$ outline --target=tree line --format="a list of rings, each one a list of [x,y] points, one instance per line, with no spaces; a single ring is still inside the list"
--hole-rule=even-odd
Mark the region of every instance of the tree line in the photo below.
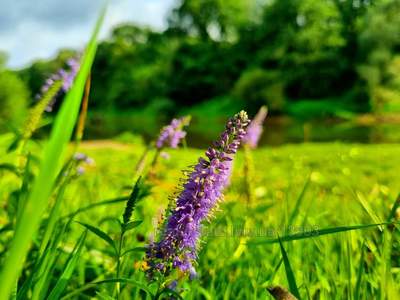
[[[220,101],[254,112],[262,105],[266,104],[272,113],[302,115],[315,110],[333,114],[341,111],[382,113],[400,108],[400,0],[274,0],[270,1],[244,0],[180,0],[168,15],[168,27],[162,31],[132,24],[123,24],[113,29],[110,37],[100,43],[91,75],[92,81],[91,104],[93,110],[140,110],[150,106],[155,107],[155,111],[174,114],[179,110],[210,102],[215,103]],[[62,67],[68,57],[77,55],[75,50],[62,50],[55,59],[35,62],[17,73],[33,96],[38,92],[45,79],[58,68]]]

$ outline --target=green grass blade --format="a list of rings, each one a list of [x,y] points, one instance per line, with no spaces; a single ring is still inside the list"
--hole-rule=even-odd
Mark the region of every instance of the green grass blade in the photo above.
[[[96,25],[94,32],[82,60],[81,68],[72,87],[66,96],[58,114],[51,132],[50,139],[44,150],[43,160],[40,167],[38,175],[34,182],[30,195],[29,195],[18,225],[7,256],[0,274],[0,299],[8,299],[23,266],[27,254],[29,250],[32,238],[36,232],[42,216],[47,207],[48,201],[57,176],[61,168],[61,162],[74,128],[78,114],[82,97],[84,86],[94,58],[97,46],[96,42],[98,33],[104,17],[105,8],[101,14]]]
[[[86,238],[87,232],[85,231],[80,238],[77,243],[73,252],[71,253],[70,258],[62,274],[58,280],[55,286],[47,299],[50,300],[55,300],[60,299],[60,297],[65,288],[72,276],[81,254],[84,244]]]
[[[388,222],[392,221],[395,217],[397,209],[400,207],[400,194],[399,194],[396,199],[393,205],[390,213],[387,219]]]
[[[116,251],[116,246],[114,242],[111,237],[106,234],[105,232],[98,228],[88,224],[80,222],[77,222],[93,233],[97,236],[104,240],[106,242],[111,246],[112,246],[115,251]]]
[[[360,204],[370,217],[374,223],[378,223],[382,222],[382,221],[376,213],[374,209],[372,208],[370,204],[360,192],[356,192],[357,199]],[[383,231],[383,229],[380,225],[378,230]]]
[[[39,249],[38,255],[41,256],[48,245],[50,239],[56,224],[61,207],[61,204],[67,184],[66,180],[61,186],[57,194],[54,205],[52,209],[48,220],[46,225],[46,229]]]
[[[247,243],[253,245],[259,245],[279,243],[279,239],[283,242],[298,240],[305,239],[314,238],[325,235],[334,234],[342,232],[357,230],[365,229],[375,227],[388,225],[393,224],[399,224],[394,222],[383,222],[385,223],[369,224],[364,225],[342,226],[319,229],[312,231],[308,231],[290,235],[287,235],[280,238],[268,239],[264,239],[260,241],[253,240]]]
[[[295,206],[289,218],[288,223],[289,228],[293,223],[298,214],[300,207],[304,198],[304,196],[309,186],[311,180],[311,176],[309,175],[306,181],[300,194],[297,199]]]
[[[286,252],[284,248],[280,239],[279,238],[279,243],[285,268],[286,275],[289,287],[290,292],[297,298],[300,300],[300,296],[294,274],[291,266]]]

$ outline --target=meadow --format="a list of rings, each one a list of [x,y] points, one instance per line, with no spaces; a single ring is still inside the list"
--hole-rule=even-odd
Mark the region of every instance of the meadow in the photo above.
[[[399,292],[399,231],[393,228],[375,227],[323,236],[318,236],[323,229],[362,224],[382,223],[388,219],[399,189],[400,175],[397,170],[399,145],[371,145],[328,143],[294,145],[254,150],[253,157],[255,162],[253,184],[256,199],[249,205],[245,196],[243,168],[243,153],[239,153],[234,166],[232,181],[218,210],[204,229],[197,268],[198,278],[192,281],[183,279],[178,289],[183,299],[271,299],[265,288],[277,284],[288,287],[287,274],[279,245],[274,238],[306,233],[304,240],[283,242],[300,295],[305,299],[396,299]],[[55,285],[84,229],[77,221],[101,228],[115,240],[119,234],[118,219],[124,210],[126,199],[97,206],[96,203],[128,196],[134,176],[134,167],[146,146],[137,137],[122,141],[83,142],[79,150],[93,159],[94,163],[85,166],[85,173],[70,182],[62,200],[60,224],[68,220],[69,227],[60,238],[57,248],[57,258],[47,279],[49,287]],[[196,162],[203,150],[186,148],[169,150],[170,158],[161,160],[157,166],[157,175],[152,181],[151,194],[138,203],[134,218],[144,221],[139,227],[125,236],[125,248],[134,250],[123,257],[123,277],[133,281],[123,284],[121,299],[146,298],[141,286],[148,286],[144,273],[144,254],[141,250],[155,232],[159,219],[185,170]],[[112,295],[115,282],[97,283],[114,277],[116,267],[109,244],[94,234],[89,233],[60,299],[109,299],[104,295]],[[3,173],[1,195],[2,200],[19,185],[15,176]],[[7,222],[7,216],[2,212],[2,228]],[[9,144],[10,138],[3,137],[2,146]],[[3,234],[4,243],[8,234]]]
[[[400,272],[399,211],[400,201],[399,144],[311,143],[291,144],[275,147],[256,147],[263,129],[268,130],[267,110],[263,106],[255,116],[241,111],[226,119],[218,134],[208,137],[216,142],[201,148],[188,148],[186,140],[191,118],[187,116],[174,119],[146,143],[140,136],[127,133],[113,139],[92,141],[83,140],[90,93],[90,72],[97,48],[97,37],[104,14],[104,10],[82,57],[69,63],[70,71],[62,70],[47,80],[38,100],[30,110],[23,125],[0,135],[0,299],[312,299],[398,299],[400,292]],[[65,95],[53,120],[44,117],[61,90]],[[51,128],[49,136],[38,138],[35,134],[43,125]]]

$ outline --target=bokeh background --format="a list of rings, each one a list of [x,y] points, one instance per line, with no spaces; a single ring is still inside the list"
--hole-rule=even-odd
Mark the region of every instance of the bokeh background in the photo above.
[[[126,131],[151,137],[173,116],[191,114],[194,120],[187,138],[190,146],[203,147],[213,140],[222,127],[227,117],[244,108],[252,115],[264,104],[268,106],[270,113],[262,143],[274,145],[307,141],[343,141],[369,143],[400,142],[400,0],[142,0],[138,1],[112,1],[91,75],[92,85],[86,139],[102,139],[114,137]],[[0,130],[5,131],[21,122],[28,107],[35,103],[35,98],[46,79],[64,65],[68,58],[77,56],[82,50],[103,2],[95,0],[52,1],[0,0]],[[57,105],[55,111],[47,115],[50,119],[57,111]],[[38,135],[47,131],[45,125]]]

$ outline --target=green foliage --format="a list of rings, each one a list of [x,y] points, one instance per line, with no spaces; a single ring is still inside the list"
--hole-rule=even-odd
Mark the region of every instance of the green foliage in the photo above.
[[[26,116],[29,96],[29,92],[26,86],[22,80],[14,72],[8,71],[2,71],[0,68],[0,131],[4,129],[6,124],[9,122],[13,123],[15,127],[16,126],[20,125]]]
[[[400,110],[399,65],[399,26],[398,22],[399,6],[397,0],[354,1],[324,0],[274,0],[270,1],[180,0],[168,15],[168,28],[163,32],[130,24],[122,24],[114,29],[110,37],[99,45],[92,73],[92,88],[90,106],[101,112],[133,110],[144,115],[148,107],[158,103],[160,99],[169,99],[170,105],[160,108],[160,114],[175,115],[191,106],[220,97],[236,96],[231,98],[231,106],[239,99],[250,112],[255,112],[261,104],[268,103],[273,115],[285,113],[286,102],[297,102],[305,99],[316,100],[333,105],[328,109],[328,115],[338,107],[346,111],[361,112],[396,112]],[[62,50],[55,59],[48,61],[38,61],[20,72],[33,94],[37,93],[46,78],[61,66],[66,57],[74,55],[73,50]],[[321,105],[317,101],[309,103],[312,111],[317,111]]]
[[[260,69],[253,69],[243,73],[239,79],[235,84],[233,94],[242,101],[243,107],[250,111],[263,105],[267,105],[270,111],[275,112],[282,112],[284,104],[284,84],[280,80],[280,76],[275,72],[271,72]]]
[[[39,172],[33,183],[25,204],[17,224],[15,233],[9,249],[9,253],[2,267],[0,275],[0,279],[2,283],[0,290],[0,298],[6,299],[10,296],[12,289],[16,282],[19,276],[23,266],[21,262],[25,261],[27,255],[31,244],[32,239],[38,228],[42,216],[48,204],[48,200],[51,195],[58,174],[61,170],[61,161],[63,157],[77,119],[84,88],[96,51],[96,40],[104,15],[104,10],[96,26],[91,39],[88,44],[84,58],[82,60],[81,68],[73,86],[68,93],[60,111],[55,121],[50,139],[44,151],[44,157],[41,163]]]
[[[203,39],[231,39],[236,37],[238,29],[248,23],[255,14],[256,5],[256,1],[252,0],[205,0],[201,1],[191,0],[182,0],[172,12],[168,20],[171,30],[177,31],[182,31],[187,34],[195,34],[199,36]]]
[[[233,48],[228,44],[212,41],[206,41],[189,39],[182,42],[175,52],[171,62],[171,75],[168,79],[168,96],[179,105],[189,106],[195,104],[220,96],[228,94],[241,71],[241,64],[240,60],[235,53]]]
[[[387,106],[393,106],[392,102],[398,105],[400,101],[400,59],[397,53],[400,46],[400,37],[399,33],[400,23],[398,16],[400,12],[400,2],[391,0],[389,1],[383,1],[370,10],[363,20],[362,30],[359,37],[360,48],[363,60],[358,67],[358,71],[362,79],[366,81],[368,86],[372,104],[373,111],[380,113],[385,111]]]
[[[291,145],[253,151],[255,165],[253,183],[255,200],[249,207],[240,189],[244,160],[243,153],[239,152],[229,188],[212,223],[206,225],[210,234],[203,236],[197,269],[198,280],[180,282],[178,289],[182,298],[201,298],[218,299],[235,295],[235,299],[266,298],[266,286],[279,284],[289,288],[279,243],[279,236],[284,248],[290,262],[290,278],[295,278],[300,296],[305,299],[319,295],[320,299],[330,299],[338,295],[364,295],[374,299],[382,293],[392,298],[398,294],[399,274],[395,272],[399,249],[397,243],[383,242],[382,235],[392,232],[394,239],[398,239],[398,224],[383,226],[383,233],[371,220],[369,213],[357,202],[351,190],[361,192],[378,218],[390,222],[398,220],[398,201],[394,201],[400,188],[397,167],[399,146],[395,145],[346,145],[339,143]],[[146,267],[144,258],[148,236],[154,232],[154,218],[159,219],[159,212],[166,208],[183,169],[195,162],[202,151],[194,149],[171,150],[171,159],[159,164],[160,177],[145,201],[138,202],[132,220],[121,238],[121,226],[116,217],[124,211],[129,195],[115,198],[125,191],[123,187],[131,184],[134,164],[140,157],[145,145],[109,143],[100,145],[84,142],[81,146],[83,151],[95,159],[97,166],[78,179],[68,183],[63,199],[73,199],[73,201],[60,201],[61,214],[45,254],[50,261],[45,264],[51,266],[45,273],[35,272],[34,287],[39,288],[37,279],[43,282],[40,294],[44,300],[54,289],[61,298],[96,297],[99,293],[105,299],[118,295],[120,300],[155,296],[157,292],[155,284],[148,284],[143,272]],[[241,228],[246,216],[251,216],[252,225],[247,228],[247,243],[243,252],[236,258],[232,255],[242,244]],[[82,227],[73,222],[77,218],[89,231],[79,256],[73,248],[81,238]],[[26,272],[20,280],[18,291],[19,299],[28,299],[30,294],[21,295],[30,272]],[[13,184],[19,179],[12,173],[3,173],[2,181]],[[34,246],[24,267],[30,269],[38,250]],[[10,231],[2,227],[1,241],[7,240]],[[344,253],[354,262],[350,266],[344,263]],[[5,195],[9,185],[0,186],[1,195]],[[382,277],[388,284],[386,289],[381,289]],[[381,252],[382,242],[390,251]],[[348,234],[351,243],[343,242]],[[382,273],[384,261],[388,271]],[[118,277],[116,264],[120,261]],[[38,241],[44,236],[39,231]],[[349,268],[352,275],[348,281]],[[392,262],[386,261],[391,255]]]

